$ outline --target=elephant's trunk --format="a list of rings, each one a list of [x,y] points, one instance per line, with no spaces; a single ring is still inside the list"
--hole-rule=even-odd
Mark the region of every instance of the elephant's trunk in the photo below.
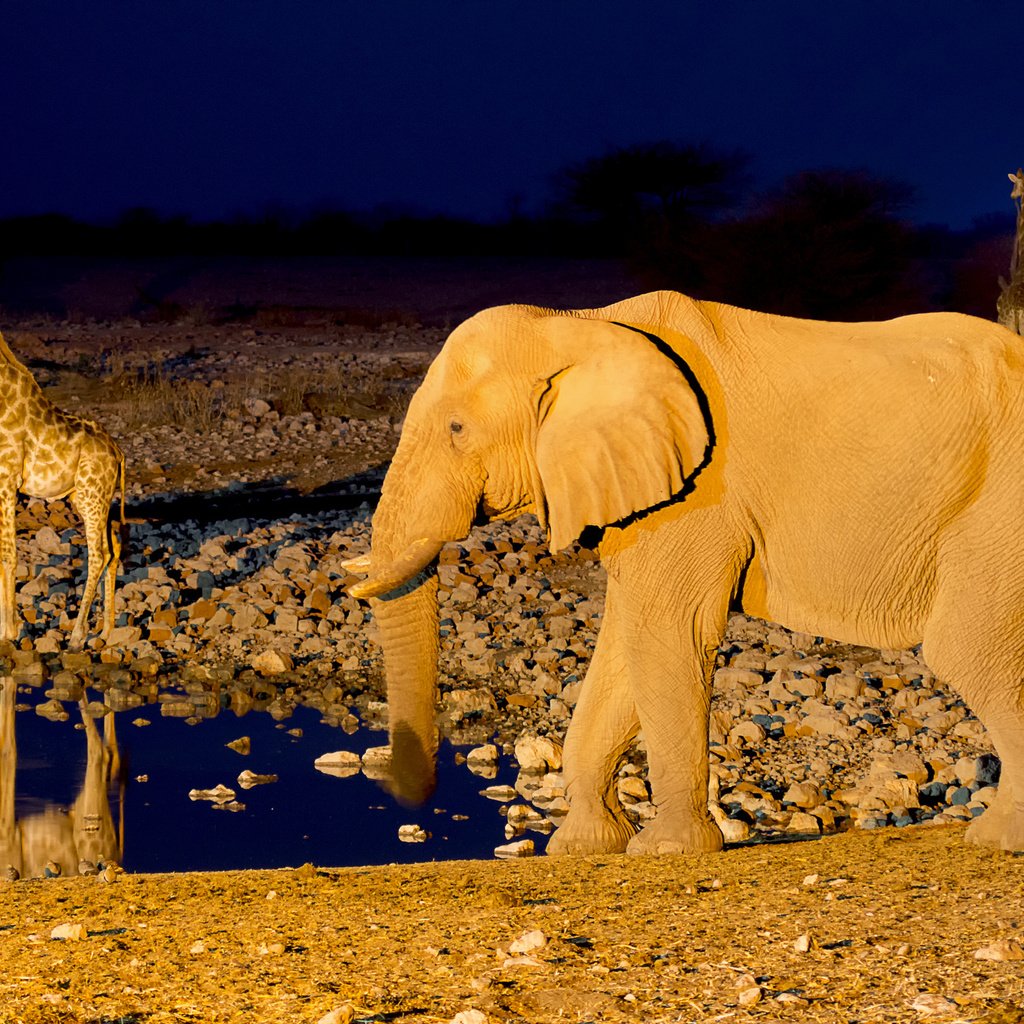
[[[435,784],[435,764],[438,742],[436,719],[438,639],[437,574],[432,568],[398,590],[371,602],[383,646],[389,709],[389,737],[392,754],[390,790],[399,801],[408,804],[422,803],[433,791]]]

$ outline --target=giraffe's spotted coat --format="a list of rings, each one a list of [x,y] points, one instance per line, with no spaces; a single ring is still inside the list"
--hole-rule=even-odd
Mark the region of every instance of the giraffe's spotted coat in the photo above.
[[[45,397],[31,373],[17,359],[0,334],[0,639],[15,640],[18,634],[15,599],[16,544],[15,539],[15,512],[18,493],[44,499],[68,497],[83,519],[88,551],[88,573],[80,607],[71,635],[71,647],[82,646],[100,577],[104,577],[104,637],[114,626],[114,595],[120,547],[119,531],[110,522],[111,503],[119,483],[122,521],[124,514],[124,458],[120,449],[99,425],[55,408]]]

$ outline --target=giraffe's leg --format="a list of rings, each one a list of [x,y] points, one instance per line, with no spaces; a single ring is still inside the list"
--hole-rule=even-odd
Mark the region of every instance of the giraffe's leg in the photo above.
[[[85,641],[91,609],[97,590],[99,581],[111,560],[111,553],[107,538],[107,522],[109,507],[109,499],[105,504],[99,495],[80,487],[73,499],[82,517],[86,534],[88,567],[86,581],[78,613],[72,631],[70,642],[71,650],[79,649]],[[109,625],[113,625],[111,614]]]
[[[10,484],[2,484],[0,488],[0,639],[10,641],[16,640],[19,632],[15,594],[15,578],[17,561],[15,532],[16,488]]]
[[[105,570],[103,591],[104,623],[102,637],[107,637],[114,628],[116,619],[115,597],[116,589],[116,580],[119,567],[121,548],[121,538],[118,530],[107,525],[104,531],[109,535],[110,555]]]

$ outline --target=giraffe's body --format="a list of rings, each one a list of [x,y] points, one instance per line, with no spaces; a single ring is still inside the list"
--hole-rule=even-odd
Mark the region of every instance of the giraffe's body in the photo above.
[[[56,408],[47,399],[29,371],[15,357],[0,334],[0,639],[13,640],[18,634],[15,595],[16,547],[15,542],[15,512],[18,493],[45,499],[68,497],[83,519],[88,551],[88,572],[84,591],[71,637],[71,645],[78,648],[84,641],[91,609],[100,578],[104,576],[104,637],[114,627],[114,594],[120,547],[119,532],[110,523],[111,502],[119,483],[122,520],[124,515],[124,456],[102,427]]]
[[[1015,174],[1008,174],[1008,178],[1013,184],[1011,199],[1015,204],[1017,209],[1016,230],[1010,266],[1010,281],[1006,282],[1000,279],[1002,290],[997,301],[997,318],[998,322],[1018,334],[1024,334],[1024,169],[1019,169]]]

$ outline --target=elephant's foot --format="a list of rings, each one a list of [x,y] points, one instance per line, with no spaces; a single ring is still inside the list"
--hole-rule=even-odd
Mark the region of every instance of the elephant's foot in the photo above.
[[[563,822],[552,835],[547,844],[546,853],[550,855],[585,855],[624,852],[630,840],[636,833],[635,827],[625,818],[606,812],[586,812],[572,807]]]
[[[982,846],[996,847],[1008,851],[1024,851],[1024,808],[1016,804],[1008,796],[1001,800],[1002,790],[991,805],[967,827],[965,841]]]
[[[691,817],[669,821],[667,815],[660,811],[658,817],[631,840],[627,848],[627,853],[638,855],[716,852],[723,848],[723,836],[719,827],[708,814],[702,818]]]

